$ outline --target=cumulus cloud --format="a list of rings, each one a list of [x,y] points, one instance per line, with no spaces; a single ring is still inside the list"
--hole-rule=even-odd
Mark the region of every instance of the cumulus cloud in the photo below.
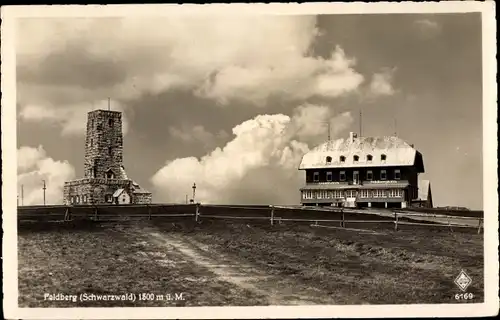
[[[179,128],[173,126],[169,127],[169,133],[172,137],[176,138],[185,143],[201,143],[205,149],[210,149],[219,142],[227,138],[229,134],[223,130],[221,130],[215,134],[212,133],[206,130],[204,126],[200,125],[188,126],[190,125],[183,125]]]
[[[374,96],[390,96],[396,93],[392,83],[393,81],[394,74],[397,69],[393,68],[391,69],[386,69],[378,73],[375,73],[373,76],[369,86],[369,95],[373,97]]]
[[[295,53],[291,54],[287,57],[281,57],[276,56],[276,60],[263,64],[259,61],[255,61],[245,66],[229,65],[217,71],[210,77],[205,80],[202,86],[196,89],[196,93],[201,96],[212,98],[223,104],[236,100],[242,100],[253,103],[258,106],[263,104],[270,96],[277,95],[284,99],[295,100],[307,99],[314,96],[329,97],[337,97],[356,90],[364,80],[363,76],[354,70],[355,60],[347,58],[342,48],[337,47],[328,59],[310,57]]]
[[[43,204],[43,179],[46,183],[46,204],[62,204],[63,190],[64,182],[74,178],[75,174],[74,168],[66,161],[56,161],[48,156],[41,145],[36,148],[24,146],[17,149],[17,170],[19,197],[19,202],[21,205],[21,186],[23,186],[23,205],[30,205]]]
[[[166,201],[182,201],[188,193],[194,181],[197,185],[197,200],[207,203],[296,203],[299,199],[297,189],[303,181],[303,173],[297,170],[303,154],[309,150],[309,145],[302,140],[317,137],[315,144],[324,141],[320,136],[325,134],[326,128],[312,120],[331,121],[338,131],[345,129],[349,118],[348,114],[342,114],[330,119],[330,112],[326,106],[305,105],[297,108],[291,117],[283,114],[259,115],[234,127],[232,131],[234,138],[222,148],[217,148],[199,159],[192,157],[177,159],[169,162],[153,176],[151,180],[156,189],[155,194]]]
[[[414,21],[414,25],[417,29],[419,31],[420,35],[426,38],[430,38],[435,36],[439,34],[441,31],[441,25],[435,21],[434,21],[430,19],[417,19],[419,20]]]
[[[88,104],[77,104],[59,108],[52,106],[44,106],[36,104],[32,104],[24,105],[19,114],[20,118],[27,122],[36,122],[43,121],[54,124],[60,127],[63,135],[80,135],[86,131],[87,112],[97,109],[103,109],[107,110],[107,106],[108,100],[105,101],[99,101]],[[122,115],[122,129],[124,136],[128,131],[129,124],[125,112]],[[116,111],[123,111],[126,109],[119,102],[111,101],[112,106],[111,110]]]
[[[125,109],[128,101],[137,99],[146,94],[157,94],[173,89],[189,90],[201,97],[214,100],[223,106],[239,99],[260,106],[271,97],[295,100],[307,99],[314,96],[329,97],[338,97],[356,90],[364,80],[363,76],[355,70],[356,60],[348,56],[341,47],[336,47],[327,58],[314,56],[310,51],[318,34],[315,16],[210,16],[173,16],[159,18],[27,18],[19,20],[17,35],[17,60],[18,102],[27,119],[58,122],[66,132],[75,131],[73,123],[82,114],[81,109],[95,101],[105,100],[109,97],[123,103]],[[45,117],[31,115],[47,109]]]

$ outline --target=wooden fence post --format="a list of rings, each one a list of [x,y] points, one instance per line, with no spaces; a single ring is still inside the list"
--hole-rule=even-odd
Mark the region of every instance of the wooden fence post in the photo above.
[[[343,208],[341,210],[342,216],[341,227],[345,228],[345,214]]]
[[[69,207],[70,206],[66,207],[65,215],[64,217],[64,221],[68,221],[69,220],[68,215],[69,217]]]
[[[451,225],[450,218],[448,218],[448,225],[451,233],[452,232],[453,234],[453,230]]]
[[[478,230],[478,234],[482,233],[481,232],[482,223],[482,219],[480,218],[479,217]]]
[[[99,208],[95,207],[94,214],[94,220],[97,221],[98,217],[97,219],[98,209]]]
[[[270,221],[271,225],[274,225],[274,205],[269,206],[271,207],[271,214]]]
[[[394,212],[395,222],[395,231],[398,231],[398,216],[396,211]]]
[[[149,204],[147,204],[148,212],[148,220],[151,220],[151,206],[150,208]]]
[[[196,203],[195,219],[196,222],[200,221],[199,220],[199,208],[200,204],[198,203]]]

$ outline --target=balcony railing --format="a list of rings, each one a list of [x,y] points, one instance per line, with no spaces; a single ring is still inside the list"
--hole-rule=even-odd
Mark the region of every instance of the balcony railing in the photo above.
[[[344,181],[314,181],[306,182],[306,185],[361,185],[378,184],[376,185],[383,184],[389,184],[408,183],[408,181],[406,180],[359,180],[357,181],[348,180]]]

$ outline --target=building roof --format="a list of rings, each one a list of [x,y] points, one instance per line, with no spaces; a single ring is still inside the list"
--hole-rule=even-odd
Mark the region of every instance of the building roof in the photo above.
[[[416,166],[419,172],[424,172],[422,155],[413,147],[400,138],[395,136],[373,137],[356,137],[351,135],[351,137],[344,139],[330,140],[314,148],[304,155],[298,169],[329,168],[379,167],[398,166]],[[372,161],[368,160],[368,156],[372,156]],[[358,162],[353,158],[358,155]],[[381,159],[385,154],[385,160]],[[341,157],[344,157],[344,161],[341,161]]]
[[[132,193],[137,194],[149,194],[150,192],[140,186],[137,182],[133,181],[132,180],[132,184],[131,189]]]
[[[126,190],[122,188],[121,188],[119,189],[118,189],[114,192],[113,197],[118,197]]]
[[[420,200],[427,201],[430,191],[430,181],[428,180],[419,180],[418,183],[418,199]]]

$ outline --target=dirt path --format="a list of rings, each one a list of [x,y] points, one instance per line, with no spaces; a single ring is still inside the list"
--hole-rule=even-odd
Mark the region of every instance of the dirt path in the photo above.
[[[182,259],[203,267],[209,270],[219,279],[239,287],[250,291],[262,297],[266,300],[268,305],[297,305],[326,304],[335,304],[328,295],[321,291],[310,287],[305,288],[293,282],[293,279],[284,279],[275,275],[271,275],[262,270],[250,265],[242,263],[233,257],[229,257],[221,252],[213,252],[209,246],[195,241],[184,235],[171,233],[163,233],[154,229],[146,229],[143,228],[139,231],[144,235],[145,233],[154,245],[164,249],[162,253],[169,257],[169,252],[176,251],[176,254],[171,254],[173,259],[179,259],[178,253],[182,254]]]

